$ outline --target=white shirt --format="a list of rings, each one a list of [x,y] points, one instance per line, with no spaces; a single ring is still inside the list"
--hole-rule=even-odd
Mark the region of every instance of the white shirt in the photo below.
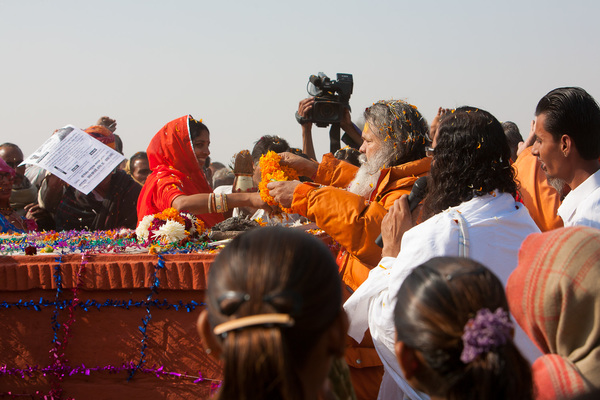
[[[404,392],[405,398],[416,399],[423,398],[423,394],[415,392],[405,381],[394,353],[395,335],[394,318],[393,314],[396,295],[402,283],[414,268],[436,256],[459,256],[459,241],[461,236],[458,220],[462,217],[466,223],[466,235],[469,242],[468,249],[469,257],[483,264],[496,274],[505,285],[510,274],[517,265],[519,248],[527,235],[540,231],[521,202],[517,203],[510,194],[494,192],[493,194],[478,197],[437,214],[403,234],[399,256],[382,258],[379,266],[371,270],[368,278],[347,301],[344,305],[350,319],[349,335],[360,342],[368,326],[377,351],[384,365],[385,371],[379,398],[394,394],[394,385]],[[515,337],[515,341],[525,356],[531,360],[539,357],[541,354],[522,330]]]
[[[558,215],[562,218],[565,227],[581,225],[597,228],[600,228],[600,169],[573,190],[569,192],[558,209]]]

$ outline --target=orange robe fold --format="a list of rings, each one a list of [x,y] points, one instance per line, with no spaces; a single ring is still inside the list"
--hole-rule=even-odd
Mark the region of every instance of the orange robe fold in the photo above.
[[[560,197],[556,189],[550,186],[537,158],[531,154],[530,146],[521,153],[513,165],[516,173],[516,178],[520,184],[520,192],[522,201],[528,210],[533,220],[542,232],[558,228],[563,226],[563,220],[557,215],[557,210],[560,204]]]

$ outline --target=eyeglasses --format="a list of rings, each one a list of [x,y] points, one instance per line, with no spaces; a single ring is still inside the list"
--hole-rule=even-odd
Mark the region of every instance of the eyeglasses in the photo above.
[[[430,147],[425,147],[425,152],[427,157],[433,157],[435,150],[434,148]]]

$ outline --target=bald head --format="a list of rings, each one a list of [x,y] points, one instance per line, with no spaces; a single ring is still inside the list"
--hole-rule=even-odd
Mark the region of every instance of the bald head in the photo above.
[[[16,187],[20,186],[23,182],[25,171],[25,166],[20,167],[17,165],[21,164],[24,158],[23,153],[19,147],[15,144],[11,143],[4,143],[0,145],[0,156],[9,166],[15,170],[16,174],[14,185]]]

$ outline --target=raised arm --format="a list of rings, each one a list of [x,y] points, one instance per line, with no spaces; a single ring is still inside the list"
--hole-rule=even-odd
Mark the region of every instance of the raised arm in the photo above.
[[[297,117],[298,122],[302,125],[302,133],[303,153],[307,155],[312,159],[316,161],[316,156],[312,136],[312,122],[310,122],[310,113],[313,107],[314,103],[314,97],[310,97],[300,101],[298,106]]]

